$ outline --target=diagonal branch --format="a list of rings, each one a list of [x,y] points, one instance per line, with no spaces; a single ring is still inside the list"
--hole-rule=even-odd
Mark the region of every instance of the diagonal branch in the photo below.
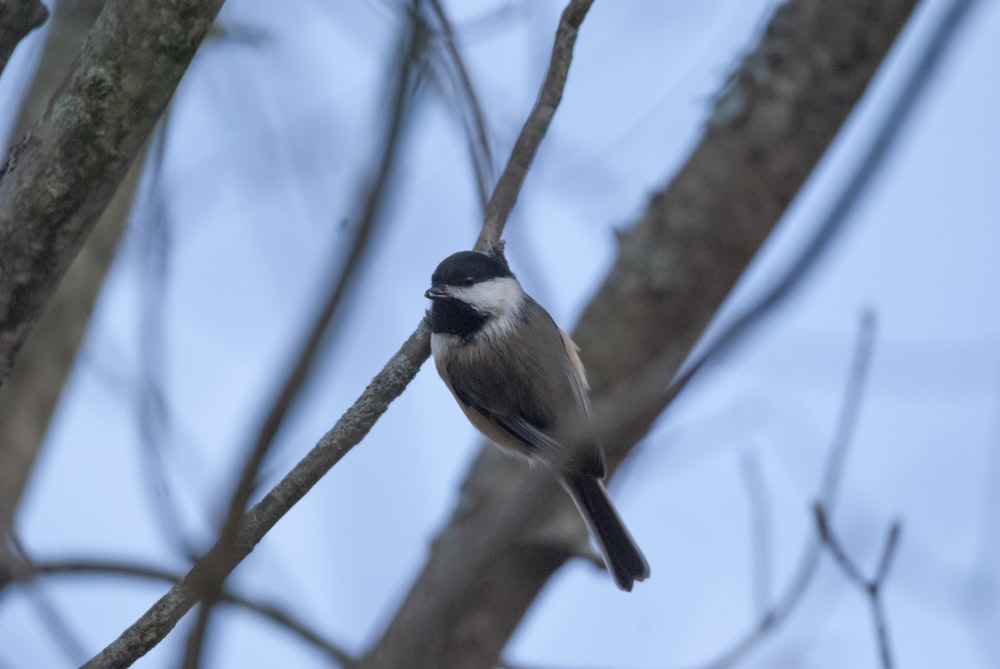
[[[74,65],[43,117],[28,135],[12,149],[0,173],[0,384],[8,375],[18,352],[68,267],[109,201],[169,100],[222,5],[222,0],[177,0],[167,5],[155,0],[109,0]]]
[[[549,66],[537,100],[527,119],[513,148],[510,157],[487,205],[484,224],[474,248],[478,251],[485,251],[499,240],[504,226],[515,204],[525,177],[560,102],[566,82],[579,29],[591,5],[594,0],[571,0],[562,13],[556,34]]]

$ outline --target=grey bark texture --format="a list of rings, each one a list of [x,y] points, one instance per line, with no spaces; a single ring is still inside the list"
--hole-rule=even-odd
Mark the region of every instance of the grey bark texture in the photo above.
[[[0,177],[0,384],[9,375],[16,355],[53,294],[55,288],[111,198],[169,100],[222,5],[222,0],[178,0],[167,3],[150,0],[112,0],[106,4],[67,78],[63,81],[40,121],[26,137],[12,148]]]
[[[0,528],[12,526],[19,501],[41,446],[51,418],[84,336],[94,304],[122,233],[143,162],[141,158],[135,162],[80,252],[73,261],[35,328],[18,355],[18,362],[0,389]],[[78,2],[60,2],[55,7],[49,24],[44,51],[30,88],[22,104],[12,137],[20,138],[37,122],[77,54],[86,35],[93,25],[106,0],[82,0]]]
[[[916,0],[844,0],[834,3],[817,0],[794,0],[778,9],[756,49],[744,60],[717,101],[702,141],[670,184],[652,198],[642,218],[622,234],[616,263],[573,332],[590,376],[593,398],[610,464],[615,467],[652,424],[661,406],[638,396],[650,388],[664,388],[821,157],[865,89],[913,9]],[[384,633],[361,663],[368,668],[425,667],[479,669],[494,667],[507,640],[553,572],[576,552],[564,528],[579,521],[561,490],[542,473],[486,448],[471,468],[452,518],[434,542],[427,562]],[[669,555],[649,555],[653,572],[670,569]],[[627,424],[612,418],[629,414]]]

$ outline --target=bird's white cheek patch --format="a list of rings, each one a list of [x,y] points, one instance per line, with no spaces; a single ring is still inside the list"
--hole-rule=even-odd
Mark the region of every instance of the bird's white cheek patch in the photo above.
[[[516,311],[521,307],[524,296],[523,291],[517,281],[510,277],[501,277],[478,283],[474,285],[455,289],[453,295],[463,301],[482,311],[488,312],[496,316],[503,316]]]

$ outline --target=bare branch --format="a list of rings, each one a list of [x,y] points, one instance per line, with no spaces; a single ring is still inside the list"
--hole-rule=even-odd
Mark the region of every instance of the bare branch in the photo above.
[[[875,338],[875,319],[873,314],[865,313],[862,317],[857,341],[831,445],[824,468],[823,480],[821,484],[821,497],[831,509],[836,498],[861,405],[861,400],[866,386]],[[760,614],[755,624],[739,640],[713,660],[705,665],[706,669],[723,669],[733,666],[789,617],[803,597],[817,571],[822,548],[816,537],[811,537],[804,548],[795,572],[781,596]]]
[[[954,0],[948,12],[943,16],[935,32],[927,42],[905,85],[880,125],[878,132],[839,196],[796,259],[767,294],[737,317],[729,327],[672,383],[683,387],[708,363],[716,359],[758,326],[769,313],[793,293],[846,226],[855,207],[875,180],[875,176],[903,133],[916,105],[927,89],[954,38],[978,0]],[[743,105],[745,100],[727,104],[726,99],[740,99],[738,80],[752,73],[738,73],[732,78],[736,81],[720,99],[717,107],[728,110]],[[716,122],[721,115],[717,111]]]
[[[891,669],[894,665],[889,640],[887,623],[881,594],[901,532],[901,522],[894,521],[886,535],[876,575],[873,579],[865,578],[856,563],[848,556],[846,551],[831,530],[824,507],[818,503],[813,506],[819,537],[849,581],[865,594],[870,607],[882,669]]]
[[[100,667],[126,667],[159,643],[204,593],[206,580],[231,571],[239,563],[290,508],[296,503],[355,445],[364,437],[388,406],[405,388],[429,355],[429,335],[426,324],[422,323],[369,384],[358,399],[317,444],[284,478],[242,517],[234,546],[231,551],[215,546],[167,593],[115,640],[84,666],[93,669]]]
[[[105,7],[66,80],[33,131],[11,150],[0,176],[0,383],[8,375],[17,353],[69,265],[112,196],[167,103],[222,5],[222,0],[178,0],[166,6],[155,0],[111,0]]]
[[[478,251],[485,251],[500,240],[504,226],[515,204],[528,170],[546,133],[562,97],[579,29],[591,5],[594,0],[571,0],[562,14],[555,38],[550,64],[538,98],[523,127],[500,179],[487,206],[484,224],[474,248]]]

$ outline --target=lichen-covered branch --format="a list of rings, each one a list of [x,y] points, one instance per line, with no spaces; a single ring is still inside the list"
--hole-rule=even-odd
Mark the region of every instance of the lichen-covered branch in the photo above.
[[[222,0],[178,0],[167,4],[153,0],[112,0],[105,6],[73,67],[51,101],[44,116],[27,135],[13,146],[0,173],[0,384],[11,370],[17,352],[40,315],[58,283],[117,188],[166,105],[222,5]]]

